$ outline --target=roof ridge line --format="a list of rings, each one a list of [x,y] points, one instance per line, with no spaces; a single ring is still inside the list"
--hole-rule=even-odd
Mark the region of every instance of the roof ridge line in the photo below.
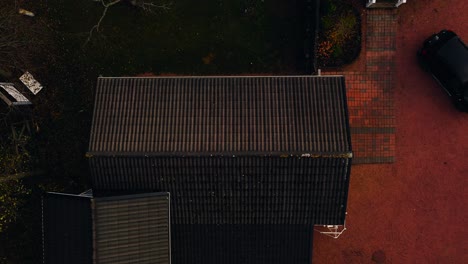
[[[95,156],[116,157],[183,157],[181,158],[188,157],[277,157],[286,158],[290,157],[301,158],[352,158],[353,156],[352,151],[336,152],[295,152],[291,153],[283,152],[234,152],[230,153],[224,152],[220,153],[198,152],[109,152],[93,151],[89,151],[84,155],[88,158],[91,158]]]

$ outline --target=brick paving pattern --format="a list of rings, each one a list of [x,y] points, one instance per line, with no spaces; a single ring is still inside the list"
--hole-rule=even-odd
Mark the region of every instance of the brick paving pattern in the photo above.
[[[363,35],[365,39],[359,60],[364,60],[364,66],[359,69],[338,71],[327,71],[323,74],[343,74],[346,80],[348,103],[354,155],[354,163],[386,163],[394,161],[395,149],[395,133],[394,90],[396,83],[395,53],[396,49],[397,14],[395,9],[369,9],[362,20],[363,26]]]

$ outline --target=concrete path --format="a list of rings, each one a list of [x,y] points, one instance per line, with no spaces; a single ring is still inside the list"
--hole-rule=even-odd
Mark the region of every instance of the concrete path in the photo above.
[[[346,79],[349,110],[353,149],[355,158],[353,163],[380,163],[393,162],[395,154],[395,121],[393,96],[396,83],[395,61],[397,20],[398,16],[395,9],[374,9],[366,10],[361,19],[363,24],[362,31],[363,40],[361,53],[357,61],[339,71],[327,71],[322,74],[343,74]]]

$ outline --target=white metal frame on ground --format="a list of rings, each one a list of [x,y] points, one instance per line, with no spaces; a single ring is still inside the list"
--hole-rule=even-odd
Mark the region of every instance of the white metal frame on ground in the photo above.
[[[314,227],[314,231],[316,231],[320,233],[321,234],[331,237],[335,239],[339,238],[342,233],[346,230],[346,223],[345,221],[343,225],[317,225]],[[318,229],[321,228],[322,230]]]

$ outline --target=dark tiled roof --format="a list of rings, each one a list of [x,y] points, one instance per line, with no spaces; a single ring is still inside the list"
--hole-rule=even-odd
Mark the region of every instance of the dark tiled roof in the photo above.
[[[172,223],[177,224],[343,224],[345,217],[349,178],[350,160],[346,158],[242,157],[121,157],[93,157],[90,161],[95,195],[155,191],[171,192],[172,206]]]
[[[98,83],[90,146],[88,155],[92,174],[93,193],[98,196],[157,191],[171,192],[171,215],[174,263],[310,263],[312,224],[344,224],[351,157],[345,90],[343,77],[290,76],[286,77],[172,77],[150,78],[99,78]]]
[[[94,198],[86,194],[82,195],[72,195],[49,193],[44,196],[43,216],[44,236],[44,257],[45,263],[98,263],[102,264],[109,263],[117,264],[122,263],[153,263],[170,264],[170,234],[169,211],[169,195],[165,193],[156,193],[100,198]]]
[[[275,264],[308,264],[312,263],[312,255],[313,225],[173,225],[173,253],[172,258],[174,264],[220,264]]]
[[[226,154],[259,153],[272,155],[314,153],[350,153],[350,146],[344,81],[344,77],[289,76],[285,77],[170,77],[148,78],[98,78],[97,92],[89,152],[96,155],[103,154],[119,155],[123,153],[136,153],[170,155],[176,153],[208,155],[213,154]]]
[[[112,195],[123,193],[162,191],[171,193],[173,203],[173,224],[344,224],[351,157],[344,79],[340,77],[289,76],[285,77],[182,77],[140,78],[99,78],[89,154],[93,188],[97,196]]]
[[[89,198],[73,195],[68,195],[53,193],[46,193],[43,198],[42,208],[43,248],[43,260],[45,264],[61,264],[65,263],[76,264],[81,264],[92,263],[92,229],[91,206]]]

